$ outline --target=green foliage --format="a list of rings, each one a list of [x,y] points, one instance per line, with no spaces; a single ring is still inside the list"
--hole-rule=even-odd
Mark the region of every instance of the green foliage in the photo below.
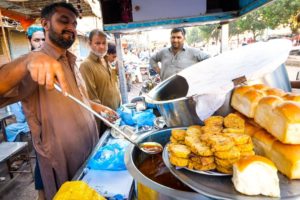
[[[229,37],[236,35],[241,34],[248,31],[253,34],[254,39],[261,35],[266,28],[276,29],[280,26],[286,26],[291,28],[292,32],[296,33],[299,29],[299,25],[295,17],[300,13],[300,0],[275,0],[263,7],[249,13],[241,17],[234,21],[229,23]],[[199,38],[201,38],[205,41],[212,39],[217,42],[219,38],[219,33],[218,24],[211,24],[198,27],[193,27],[187,37],[188,42],[192,43],[195,42],[199,42]]]

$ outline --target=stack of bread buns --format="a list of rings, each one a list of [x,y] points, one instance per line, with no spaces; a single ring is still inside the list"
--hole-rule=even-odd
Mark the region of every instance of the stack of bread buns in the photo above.
[[[265,129],[275,137],[282,142],[288,144],[300,144],[300,105],[299,101],[300,97],[296,95],[290,94],[285,94],[282,90],[274,88],[269,88],[266,86],[262,86],[260,83],[259,85],[247,86],[242,86],[236,89],[233,94],[231,103],[232,107],[244,115],[250,118],[254,118],[255,122]]]
[[[245,133],[251,136],[255,147],[255,151],[257,154],[265,156],[274,162],[280,172],[281,172],[291,179],[300,179],[300,99],[300,95],[289,93],[285,93],[278,89],[274,89],[263,86],[258,89],[257,85],[255,86],[243,86],[234,90],[232,106],[238,111],[244,115],[251,118],[245,118],[246,123],[245,126]],[[253,98],[252,100],[246,95],[247,91],[252,91],[252,93],[258,92],[259,94],[263,93],[263,96],[258,99]],[[246,110],[244,106],[239,105],[244,102],[248,103],[247,108],[253,108],[253,110]]]
[[[253,146],[250,136],[244,133],[245,129],[245,121],[239,116],[235,114],[230,114],[224,118],[221,116],[214,116],[210,117],[204,121],[205,126],[198,126],[200,125],[191,126],[186,130],[173,129],[170,139],[171,142],[168,148],[170,155],[170,161],[173,165],[180,166],[186,166],[191,169],[202,170],[210,170],[215,169],[220,172],[230,174],[232,174],[232,165],[242,157],[250,155],[254,155]],[[191,151],[189,155],[176,151],[183,151],[182,145]],[[184,139],[184,145],[182,142]],[[188,158],[188,160],[183,160]]]

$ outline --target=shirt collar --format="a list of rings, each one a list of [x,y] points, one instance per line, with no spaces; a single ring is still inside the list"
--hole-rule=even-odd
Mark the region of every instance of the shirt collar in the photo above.
[[[45,43],[44,43],[42,48],[41,51],[52,57],[57,60],[61,59],[62,57],[66,56],[66,57],[71,64],[75,64],[76,60],[76,56],[69,51],[67,49],[66,54],[57,52],[58,51],[54,51],[56,50],[52,48],[49,44]]]
[[[90,51],[89,58],[96,62],[99,62],[100,60],[99,55],[98,57],[95,53],[91,52]]]
[[[185,45],[184,43],[182,50],[183,51],[185,51],[187,47],[186,43]],[[172,52],[172,47],[169,47],[169,51]]]

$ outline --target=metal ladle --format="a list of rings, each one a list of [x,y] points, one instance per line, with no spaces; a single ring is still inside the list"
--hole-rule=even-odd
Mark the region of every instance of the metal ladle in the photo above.
[[[138,144],[132,140],[131,139],[129,136],[117,127],[95,111],[90,107],[85,104],[81,101],[75,97],[67,93],[66,96],[71,99],[90,112],[100,119],[123,136],[124,136],[126,140],[127,140],[137,147],[142,151],[148,154],[154,154],[161,153],[163,149],[162,145],[156,142],[145,142]],[[56,84],[54,84],[55,89],[60,92],[62,93],[62,90],[60,86]]]

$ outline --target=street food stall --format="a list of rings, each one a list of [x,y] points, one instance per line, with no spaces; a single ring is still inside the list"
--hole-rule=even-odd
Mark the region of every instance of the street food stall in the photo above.
[[[255,44],[240,48],[232,52],[225,53],[197,64],[178,74],[171,77],[158,85],[149,93],[145,109],[156,104],[168,127],[167,129],[152,127],[145,131],[137,131],[129,137],[138,144],[151,141],[160,143],[164,148],[161,154],[150,155],[141,151],[134,145],[128,144],[125,151],[126,176],[121,176],[118,170],[110,171],[110,177],[105,173],[95,172],[88,163],[93,158],[100,158],[98,154],[111,140],[123,143],[113,130],[108,130],[103,136],[89,159],[78,172],[73,180],[83,180],[89,183],[95,184],[95,179],[100,179],[104,176],[116,183],[123,177],[126,182],[111,187],[113,189],[126,187],[126,192],[122,191],[122,198],[129,199],[266,199],[277,197],[284,199],[297,199],[300,195],[298,189],[300,182],[297,164],[300,158],[293,151],[298,152],[298,143],[293,135],[297,130],[297,125],[289,122],[293,117],[285,113],[285,109],[300,111],[296,102],[300,97],[290,93],[291,89],[285,67],[282,63],[286,60],[289,50],[289,42],[283,41],[266,44],[262,43]],[[200,16],[188,16],[183,12],[180,16],[169,18],[167,13],[162,14],[161,19],[153,19],[153,15],[149,14],[145,15],[138,13],[143,11],[145,5],[140,1],[126,1],[122,8],[121,15],[105,20],[105,16],[109,16],[109,9],[103,12],[104,30],[115,34],[116,42],[118,47],[117,54],[121,59],[121,34],[156,27],[190,26],[214,22],[219,23],[226,23],[271,1],[229,1],[225,6],[224,1],[197,1],[195,5],[202,4]],[[253,161],[246,161],[251,167],[258,163],[271,163],[270,177],[275,177],[270,193],[261,191],[254,193],[244,190],[240,190],[240,184],[232,180],[241,180],[243,172],[247,175],[252,184],[248,189],[253,187],[253,182],[260,187],[260,181],[266,184],[253,171],[239,170],[237,163],[244,157],[253,156],[254,153],[265,157],[253,157]],[[213,98],[220,100],[214,105],[213,114],[209,109],[208,116],[197,110],[197,102],[194,97],[198,95],[205,96],[209,91],[214,91],[213,96],[203,101],[207,103]],[[216,67],[202,83],[195,77],[190,78],[191,74],[206,72],[207,66]],[[210,159],[199,153],[198,148],[200,144],[207,149]],[[109,3],[117,3],[114,1],[102,1],[101,5],[103,10],[110,7]],[[106,188],[106,192],[102,194],[108,198],[114,199],[118,193],[108,194],[110,190]],[[206,165],[195,160],[216,160],[209,163],[210,168],[202,168]],[[91,186],[102,193],[105,183]],[[123,104],[136,113],[136,105]],[[209,126],[208,121],[218,120],[219,125]],[[262,98],[275,103],[258,104]],[[223,155],[232,156],[232,160],[228,161],[226,167],[222,164],[228,158]],[[268,167],[264,168],[257,167],[257,171],[264,173]],[[288,139],[278,133],[278,129],[288,135]],[[219,144],[219,140],[228,141],[224,147]],[[124,72],[120,72],[120,81],[125,80]],[[159,8],[149,4],[150,12]],[[290,149],[291,156],[284,152],[285,148]],[[200,138],[208,133],[212,133],[207,138]],[[217,120],[213,117],[207,118],[212,114],[217,115]],[[220,91],[224,91],[221,100],[219,95]],[[265,56],[266,50],[274,50]],[[245,143],[235,139],[241,137]],[[285,108],[281,109],[282,104],[288,104]],[[230,58],[232,62],[222,63]],[[177,153],[175,160],[170,157]],[[178,152],[176,147],[185,151]],[[201,87],[204,83],[210,87]],[[121,130],[131,134],[132,131]],[[123,88],[123,99],[126,93]],[[259,194],[267,195],[273,197],[266,197]],[[262,120],[259,114],[263,113]],[[286,163],[284,167],[280,162]],[[256,61],[251,63],[249,59]],[[263,120],[270,117],[270,120]],[[279,172],[277,178],[277,168]]]

